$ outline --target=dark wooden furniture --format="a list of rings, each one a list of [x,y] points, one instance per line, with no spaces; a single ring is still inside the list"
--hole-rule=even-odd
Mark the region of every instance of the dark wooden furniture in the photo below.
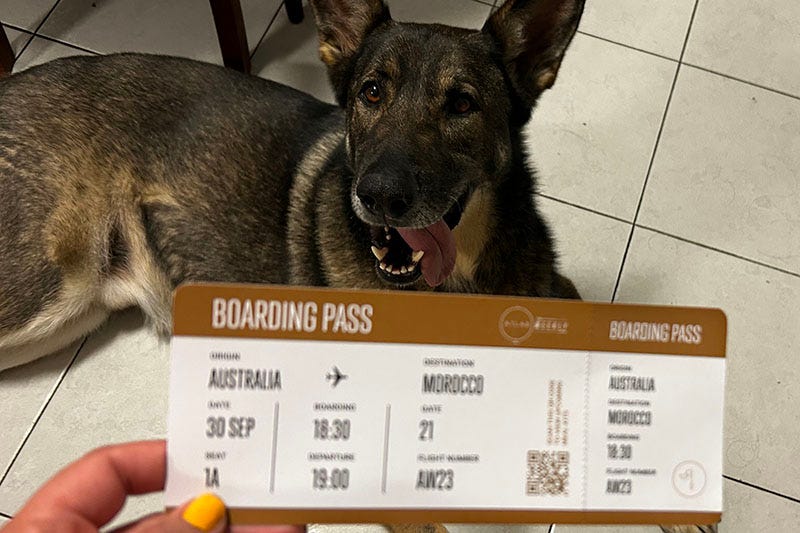
[[[210,0],[211,7],[225,67],[226,66],[249,74],[251,67],[250,56],[241,7],[239,0]],[[0,25],[0,76],[10,74],[15,60],[15,55],[5,32]],[[301,22],[304,16],[302,0],[285,0],[284,5],[288,18],[292,23],[297,24]]]
[[[250,56],[241,7],[239,0],[210,0],[213,16],[223,58],[223,62],[226,67],[249,73],[251,68]],[[304,17],[302,0],[285,0],[284,5],[289,20],[295,24],[300,23]]]
[[[10,74],[15,60],[15,55],[7,36],[1,24],[0,27],[0,77]]]

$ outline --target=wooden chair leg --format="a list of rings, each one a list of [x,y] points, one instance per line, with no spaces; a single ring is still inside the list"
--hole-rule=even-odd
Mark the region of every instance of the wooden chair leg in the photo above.
[[[0,77],[10,74],[15,60],[15,55],[7,36],[1,24],[0,27]]]
[[[285,0],[284,2],[287,15],[291,23],[298,24],[302,22],[304,17],[304,13],[302,4],[302,0]]]
[[[239,0],[210,0],[212,12],[223,58],[224,66],[250,74],[251,67],[249,50],[240,2]]]

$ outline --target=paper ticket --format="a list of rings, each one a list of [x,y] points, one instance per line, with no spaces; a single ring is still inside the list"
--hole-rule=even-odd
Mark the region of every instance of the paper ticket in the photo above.
[[[722,438],[726,320],[721,310],[410,292],[350,291],[255,285],[194,285],[178,288],[175,301],[171,363],[166,504],[174,507],[204,491],[214,491],[227,502],[234,523],[482,522],[489,523],[713,523],[720,520],[722,507]]]

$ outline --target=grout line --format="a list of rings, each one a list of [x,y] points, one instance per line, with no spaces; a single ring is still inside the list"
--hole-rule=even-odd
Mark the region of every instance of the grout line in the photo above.
[[[277,9],[270,20],[261,36],[256,44],[253,48],[253,50],[250,55],[250,59],[252,60],[262,43],[271,27],[274,23],[282,9],[284,9],[284,2],[281,2]],[[304,5],[304,16],[309,16],[309,12],[311,9],[311,5]]]
[[[607,218],[629,225],[632,225],[631,221],[597,210],[578,204],[542,193],[537,192],[536,195],[540,197],[583,210]]]
[[[577,33],[603,41],[636,51],[649,55],[670,61],[671,62],[676,63],[680,60],[677,60],[668,56],[640,48],[618,41],[607,38],[579,29]]]
[[[647,230],[683,242],[725,255],[788,275],[800,278],[800,272],[796,272],[780,267],[730,251],[697,241],[672,233],[649,226],[641,224],[633,224],[629,221],[619,217],[578,204],[541,193],[535,193],[537,196],[565,205],[572,207],[606,218],[642,229]]]
[[[791,276],[800,278],[800,272],[796,272],[720,248],[684,237],[673,233],[638,223],[634,225],[629,221],[619,217],[578,204],[541,193],[535,193],[537,196],[565,205],[572,207],[606,218],[665,236],[689,244],[696,246],[766,268]]]
[[[753,82],[704,67],[695,64],[683,62],[682,64],[686,66],[712,74],[748,85],[767,91],[779,94],[796,100],[800,100],[800,96]]]
[[[0,22],[0,25],[4,26],[4,27],[12,29],[18,32],[25,33],[32,36],[34,35],[31,31],[11,23],[5,22]]]
[[[556,529],[556,525],[554,522],[552,525],[551,523],[548,529],[548,533],[555,533]]]
[[[750,258],[706,244],[699,242],[651,227],[644,225],[636,224],[636,227],[643,229],[684,242],[690,244],[719,253],[760,266],[791,276],[800,278],[800,273],[792,271],[779,267],[754,259]]]
[[[55,38],[47,36],[43,34],[35,34],[35,37],[38,38],[55,43],[77,50],[89,53],[95,55],[103,55],[102,53],[97,51],[93,50],[68,42]]]
[[[42,27],[59,4],[61,0],[56,0],[52,7],[48,11],[40,22],[37,26],[33,31],[33,35],[25,44],[22,48],[19,53],[15,58],[15,62],[19,59],[28,48],[33,41],[35,36]]]
[[[1,511],[0,512],[0,517],[2,517],[6,518],[10,520],[13,519],[13,516],[10,515]]]
[[[61,0],[56,0],[52,7],[48,11],[44,17],[33,31],[34,34],[37,34],[44,25],[56,8],[60,4]]]
[[[40,409],[33,423],[15,452],[5,471],[0,479],[0,485],[1,487],[8,475],[11,471],[15,462],[18,458],[27,442],[31,436],[39,422],[66,376],[69,371],[77,359],[88,338],[86,335],[68,364],[61,373],[56,383],[45,402]]]
[[[612,295],[611,303],[615,301],[627,258],[646,190],[647,186],[652,170],[672,100],[679,75],[682,62],[688,42],[692,26],[697,9],[699,0],[695,0],[693,9],[689,23],[686,32],[679,60],[675,72],[660,125],[650,159],[634,217],[633,223],[623,255]]]
[[[752,483],[723,474],[723,478],[736,483],[770,494],[790,501],[796,503],[800,504],[800,499],[757,485]]]
[[[588,32],[578,29],[577,33],[626,48],[633,50],[676,63],[680,61],[682,65],[690,67],[734,81],[735,81],[797,100],[800,100],[800,95],[795,94],[751,81],[731,75],[709,68],[675,59],[655,52],[650,51],[607,38]]]

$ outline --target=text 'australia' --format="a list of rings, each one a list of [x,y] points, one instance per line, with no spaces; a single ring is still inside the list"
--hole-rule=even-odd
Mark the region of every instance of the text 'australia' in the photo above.
[[[275,390],[281,390],[281,371],[276,369],[223,368],[215,368],[210,371],[208,383],[208,389],[227,390],[262,390],[266,391]]]

